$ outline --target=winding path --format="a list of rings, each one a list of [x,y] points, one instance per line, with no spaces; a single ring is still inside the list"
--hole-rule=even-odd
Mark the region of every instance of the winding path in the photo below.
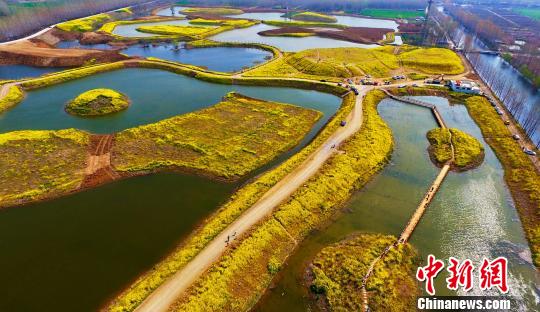
[[[215,238],[194,258],[182,269],[174,274],[171,278],[154,291],[135,311],[142,312],[154,312],[167,311],[170,305],[202,274],[229,248],[226,242],[233,233],[238,237],[246,233],[250,228],[270,214],[274,208],[286,200],[311,177],[318,171],[321,167],[337,150],[333,145],[339,145],[355,133],[360,130],[363,120],[362,102],[365,95],[371,88],[361,88],[357,97],[356,104],[352,111],[346,119],[347,125],[340,128],[331,136],[301,164],[273,187],[265,194],[261,198]]]

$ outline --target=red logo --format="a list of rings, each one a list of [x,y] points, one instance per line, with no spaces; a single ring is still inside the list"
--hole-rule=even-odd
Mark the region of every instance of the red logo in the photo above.
[[[479,285],[481,290],[489,290],[495,287],[504,294],[508,293],[509,289],[507,282],[507,276],[508,272],[507,267],[508,263],[507,259],[503,257],[499,257],[492,261],[484,258],[479,270]],[[457,290],[461,288],[466,292],[471,290],[474,286],[473,274],[475,267],[470,259],[466,259],[462,261],[450,256],[447,269],[448,273],[448,277],[446,278],[447,288],[451,290]],[[443,269],[445,265],[443,261],[437,259],[432,255],[428,255],[428,265],[418,268],[416,275],[417,280],[426,283],[426,292],[431,295],[435,295],[434,280]]]
[[[434,278],[443,270],[444,266],[444,262],[436,259],[433,255],[428,255],[428,265],[424,267],[419,267],[417,271],[416,278],[420,281],[426,281],[426,290],[430,295],[434,295],[435,291],[433,283]]]
[[[482,264],[480,268],[480,288],[483,290],[490,289],[493,287],[497,287],[503,293],[507,293],[509,290],[507,283],[507,258],[499,257],[492,261],[487,260],[489,259],[484,258]]]

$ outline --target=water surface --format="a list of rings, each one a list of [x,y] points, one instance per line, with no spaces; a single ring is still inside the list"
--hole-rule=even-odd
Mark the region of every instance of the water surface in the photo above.
[[[319,129],[336,110],[341,102],[339,97],[315,91],[287,88],[278,88],[228,85],[215,84],[161,70],[132,68],[103,73],[53,86],[28,92],[24,101],[6,112],[0,115],[0,133],[16,130],[33,129],[37,130],[75,128],[86,130],[96,133],[109,133],[144,124],[156,122],[166,118],[194,111],[218,103],[225,94],[234,91],[257,98],[294,104],[319,110],[325,115],[317,124],[314,129]],[[131,105],[127,110],[111,115],[94,118],[82,118],[66,114],[63,107],[72,99],[84,92],[96,88],[111,88],[127,95],[131,101]]]
[[[44,74],[60,71],[64,69],[59,67],[38,67],[23,65],[0,65],[0,80],[6,80],[27,78],[31,78],[40,76]]]
[[[507,256],[509,261],[511,295],[522,301],[517,311],[531,311],[535,309],[537,299],[535,288],[540,280],[534,267],[521,256],[530,253],[510,194],[504,183],[502,167],[494,154],[482,138],[480,131],[468,115],[465,106],[450,106],[444,98],[427,97],[423,99],[436,104],[449,126],[462,129],[480,140],[486,149],[486,159],[479,168],[465,173],[450,173],[413,234],[411,242],[419,251],[424,260],[430,253],[443,260],[453,256],[461,259],[468,258],[477,263],[484,257],[493,259],[498,256]],[[321,248],[345,238],[352,233],[359,231],[399,235],[439,170],[431,163],[426,151],[428,144],[425,135],[427,131],[437,126],[429,110],[386,99],[379,106],[380,114],[392,129],[395,141],[395,148],[391,163],[363,189],[355,194],[345,206],[348,212],[340,216],[335,223],[305,240],[290,259],[288,265],[282,272],[275,288],[267,292],[255,310],[260,311],[305,311],[310,304],[307,287],[303,285],[303,273],[307,264]],[[451,295],[446,288],[443,273],[437,281],[436,288],[438,295]]]
[[[260,49],[248,48],[224,47],[202,48],[190,49],[180,48],[184,44],[180,44],[178,50],[174,44],[160,44],[157,46],[144,47],[140,45],[133,45],[121,51],[130,56],[153,57],[188,64],[204,67],[214,71],[227,72],[235,72],[247,67],[251,67],[255,65],[263,62],[272,57],[272,53]]]

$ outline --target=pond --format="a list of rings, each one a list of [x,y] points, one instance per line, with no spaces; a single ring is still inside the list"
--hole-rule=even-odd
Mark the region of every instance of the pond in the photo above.
[[[456,127],[469,133],[479,139],[487,150],[484,163],[477,169],[463,173],[450,173],[413,234],[411,242],[419,251],[424,260],[429,253],[446,260],[451,256],[461,259],[469,258],[476,264],[484,257],[492,259],[498,256],[506,256],[509,260],[509,282],[512,296],[520,301],[518,311],[534,311],[536,286],[540,282],[534,267],[530,262],[530,253],[511,197],[503,179],[503,170],[497,158],[482,137],[479,129],[469,116],[464,106],[456,105],[450,106],[446,99],[431,97],[422,98],[436,105],[450,127]],[[307,264],[321,248],[338,241],[357,231],[399,235],[437,174],[438,170],[431,162],[426,151],[428,143],[425,137],[427,131],[437,126],[429,110],[386,99],[379,106],[380,114],[392,129],[395,141],[395,149],[390,164],[362,190],[356,193],[344,207],[345,212],[330,226],[307,238],[300,246],[281,273],[276,287],[268,291],[258,304],[256,311],[305,311],[311,303],[308,299],[308,291],[303,282],[303,273]],[[446,274],[441,274],[436,281],[437,295],[450,295],[444,280]],[[477,286],[472,294],[479,295]]]
[[[189,112],[216,104],[226,93],[234,90],[253,97],[295,104],[321,111],[325,114],[299,145],[253,173],[242,181],[234,183],[222,183],[192,176],[176,174],[159,174],[120,181],[90,190],[53,200],[0,211],[0,246],[3,252],[0,262],[0,273],[3,282],[0,291],[4,294],[0,303],[0,311],[96,311],[141,274],[149,269],[181,242],[203,220],[231,196],[233,191],[248,179],[289,157],[308,143],[340,106],[340,98],[319,92],[285,88],[248,87],[212,84],[163,71],[148,69],[125,69],[119,71],[104,73],[55,86],[30,92],[24,102],[0,117],[0,132],[18,129],[56,129],[72,127],[98,132],[111,132]],[[91,119],[77,118],[66,114],[63,109],[65,102],[82,91],[102,86],[115,89],[127,94],[134,101],[126,113],[104,118]]]
[[[335,112],[341,101],[335,96],[314,91],[285,88],[275,88],[213,84],[161,70],[132,68],[103,73],[53,86],[28,92],[26,97],[20,104],[0,115],[0,133],[16,130],[33,129],[53,129],[76,128],[97,133],[109,133],[140,125],[159,121],[166,118],[186,113],[216,104],[228,92],[237,91],[246,95],[267,100],[289,103],[319,110],[325,114],[325,118],[321,119],[315,128],[320,127]],[[64,112],[65,104],[83,92],[96,88],[111,88],[127,95],[132,103],[129,109],[112,115],[95,118],[83,118],[70,115]]]
[[[144,47],[140,45],[132,45],[121,52],[131,56],[154,57],[166,60],[199,66],[215,71],[226,72],[235,72],[247,67],[251,67],[257,64],[265,62],[268,59],[272,58],[272,53],[264,50],[252,48],[221,47],[189,49],[181,48],[176,50],[174,44],[162,44],[155,46]]]
[[[31,78],[40,76],[44,74],[60,71],[66,68],[52,67],[38,67],[23,65],[0,65],[0,80],[6,80],[27,78]]]
[[[375,44],[362,44],[341,40],[326,38],[322,38],[317,36],[303,37],[299,38],[293,37],[277,37],[261,36],[257,33],[268,30],[276,29],[280,27],[277,27],[263,24],[259,24],[248,28],[237,29],[225,32],[209,38],[209,39],[221,42],[261,43],[277,47],[283,51],[290,52],[295,52],[308,49],[323,48],[351,47],[368,48],[379,47]]]
[[[171,21],[150,22],[142,23],[130,24],[118,25],[113,29],[113,34],[125,37],[150,37],[157,36],[159,35],[137,31],[137,28],[144,26],[170,25],[183,26],[189,26],[189,20],[173,20]],[[209,27],[215,27],[213,26],[206,26],[198,25],[196,26]]]

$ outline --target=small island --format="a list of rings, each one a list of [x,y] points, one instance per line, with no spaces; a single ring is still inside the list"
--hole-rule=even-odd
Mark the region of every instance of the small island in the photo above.
[[[463,171],[477,167],[483,162],[484,156],[484,149],[482,145],[477,139],[466,133],[457,129],[437,128],[427,132],[427,138],[430,143],[428,150],[430,154],[430,157],[435,164],[441,166],[445,164],[453,159],[452,167],[455,170]],[[453,158],[452,155],[452,144],[453,146]]]
[[[295,20],[311,22],[336,23],[337,21],[336,17],[326,15],[324,14],[312,12],[303,12],[301,13],[295,14],[291,16],[291,19]]]
[[[319,307],[326,311],[363,311],[362,280],[371,264],[384,250],[396,242],[396,238],[390,235],[361,233],[354,235],[340,242],[324,248],[317,254],[312,262],[306,275],[311,292]],[[414,276],[415,263],[417,262],[417,252],[408,244],[403,244],[390,249],[385,257],[376,264],[371,277],[367,280],[366,287],[368,295],[368,305],[372,311],[415,311],[416,298],[420,292]]]
[[[67,104],[65,109],[67,113],[78,116],[102,116],[118,112],[126,109],[129,107],[130,103],[129,99],[125,95],[113,90],[100,88],[102,89],[95,89],[84,92]]]

